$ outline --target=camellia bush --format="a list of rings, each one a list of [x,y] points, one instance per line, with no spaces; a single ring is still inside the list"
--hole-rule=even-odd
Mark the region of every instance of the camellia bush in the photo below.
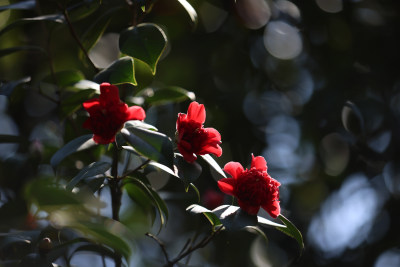
[[[268,243],[267,234],[273,229],[292,238],[288,242],[298,243],[299,250],[298,257],[303,249],[303,240],[300,232],[281,210],[279,195],[279,177],[270,177],[265,157],[252,154],[243,155],[247,162],[216,162],[224,153],[223,148],[224,136],[206,120],[207,105],[196,98],[196,91],[165,83],[156,82],[158,62],[168,56],[167,51],[172,49],[168,35],[171,29],[157,23],[157,15],[168,16],[168,10],[152,13],[162,1],[142,0],[113,1],[29,0],[0,5],[0,39],[7,40],[1,48],[0,56],[15,62],[8,71],[1,74],[0,94],[7,97],[10,111],[18,111],[22,105],[33,105],[34,119],[25,121],[20,134],[0,134],[0,143],[19,144],[24,157],[7,159],[2,164],[1,191],[0,266],[72,266],[75,258],[89,253],[100,256],[103,266],[182,266],[189,263],[192,254],[210,244],[224,233],[241,231],[258,234]],[[177,210],[177,206],[189,221],[195,221],[192,237],[175,234],[169,225]],[[181,7],[186,17],[174,17],[177,24],[194,28],[198,20],[195,8],[186,0],[170,1]],[[166,121],[156,120],[155,111],[167,103],[176,107],[175,119]],[[163,239],[164,234],[174,235],[174,249],[170,249]],[[206,192],[197,186],[198,181],[221,191]],[[98,59],[115,53],[117,57],[105,65]],[[176,133],[159,131],[158,125],[169,125]],[[157,251],[158,258],[142,255],[141,251]],[[16,120],[24,120],[23,111],[14,113]],[[169,203],[171,199],[179,204],[171,210]],[[170,180],[179,186],[172,187],[164,186]],[[34,136],[29,130],[40,124]],[[108,33],[115,39],[107,39]]]

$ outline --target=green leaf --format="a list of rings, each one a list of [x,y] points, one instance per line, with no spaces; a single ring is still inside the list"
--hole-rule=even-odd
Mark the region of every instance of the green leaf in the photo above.
[[[8,82],[8,83],[3,84],[0,88],[0,95],[3,95],[10,96],[13,91],[17,86],[21,84],[30,82],[31,81],[31,77],[24,77],[24,78],[17,80]]]
[[[207,155],[200,155],[208,164],[224,178],[226,178],[226,174],[225,173],[219,165],[212,157],[210,154],[205,154]],[[217,180],[218,182],[218,179]]]
[[[54,14],[50,15],[46,15],[30,18],[26,18],[17,20],[9,24],[0,30],[0,35],[4,33],[9,30],[13,29],[14,27],[26,24],[31,22],[46,21],[58,23],[64,23],[65,21],[63,15],[59,14]]]
[[[202,172],[202,168],[201,165],[196,162],[190,163],[186,162],[183,158],[179,153],[175,153],[176,156],[174,162],[176,166],[178,171],[178,175],[182,180],[184,182],[186,191],[188,190],[189,185],[193,182],[198,179]]]
[[[219,217],[210,210],[200,205],[196,204],[193,204],[186,208],[186,210],[192,213],[198,214],[201,213],[208,219],[212,226],[222,225],[221,220],[220,222]]]
[[[125,124],[125,128],[129,129],[129,128],[133,127],[134,128],[140,128],[153,131],[158,131],[158,129],[154,126],[150,124],[148,124],[142,121],[136,120],[130,120],[132,121],[127,121]]]
[[[29,46],[17,46],[4,49],[1,49],[0,52],[0,57],[8,55],[16,52],[27,51],[33,51],[40,52],[44,54],[47,54],[46,50],[38,46],[31,46],[27,45]]]
[[[133,85],[138,85],[135,78],[134,67],[134,60],[129,57],[124,57],[115,61],[109,66],[105,69],[100,72],[94,77],[94,81],[98,83],[107,82],[114,84],[129,83]]]
[[[23,10],[34,9],[36,5],[36,1],[34,0],[27,0],[29,1],[24,1],[8,5],[2,6],[0,6],[0,12],[3,11],[13,9],[18,9]]]
[[[192,101],[195,100],[195,94],[180,87],[175,86],[171,86],[169,87],[161,88],[157,89],[153,89],[152,95],[145,98],[146,103],[149,105],[161,105],[172,102],[176,103],[188,100]]]
[[[93,193],[97,192],[103,185],[104,183],[105,177],[96,177],[98,178],[86,179],[86,181],[85,181],[87,185]]]
[[[101,37],[108,26],[112,18],[112,14],[120,10],[121,8],[122,7],[118,6],[108,10],[105,12],[100,16],[92,23],[90,25],[82,35],[80,39],[82,43],[83,46],[87,52],[96,44]],[[80,58],[82,59],[84,58],[84,54],[80,50]]]
[[[279,224],[267,219],[260,216],[257,216],[258,222],[260,224],[267,225],[279,228],[286,228],[286,225]]]
[[[107,162],[94,162],[84,168],[67,184],[66,189],[66,190],[71,191],[78,183],[84,179],[93,177],[100,174],[104,174],[111,166],[111,164]]]
[[[162,170],[173,176],[176,176],[174,177],[180,178],[177,173],[177,171],[174,167],[175,171],[164,165],[154,161],[151,161],[150,160],[149,165],[154,166],[157,168]]]
[[[277,229],[281,231],[289,236],[293,238],[298,242],[300,249],[300,254],[304,248],[304,244],[303,239],[301,232],[297,229],[295,225],[282,215],[281,214],[277,217],[286,225],[286,228],[277,227]]]
[[[266,242],[267,243],[268,243],[268,239],[266,235],[262,229],[261,229],[257,226],[245,226],[245,228],[244,229],[249,231],[252,232],[253,232],[261,236]]]
[[[85,244],[78,246],[71,254],[70,260],[73,257],[74,253],[81,251],[88,251],[98,253],[98,255],[104,256],[108,257],[112,259],[118,259],[119,256],[118,255],[117,256],[115,252],[108,248],[99,244]]]
[[[68,16],[69,14],[69,19],[73,22],[80,20],[87,17],[93,13],[99,8],[101,4],[101,0],[84,0],[86,1],[81,1],[76,4],[72,6],[67,8]]]
[[[119,43],[119,47],[121,52],[132,57],[140,60],[144,62],[149,65],[154,76],[156,70],[156,66],[166,46],[167,42],[167,38],[164,32],[158,25],[149,23],[144,23],[133,27],[128,28],[120,34]]]
[[[149,214],[150,214],[152,223],[154,223],[155,217],[156,216],[155,205],[153,205],[153,202],[150,195],[143,187],[133,183],[129,182],[125,183],[124,184],[124,188],[128,194],[129,197],[141,208],[144,213]]]
[[[27,199],[36,203],[39,207],[46,206],[54,206],[75,205],[82,204],[75,195],[58,186],[54,184],[52,180],[48,179],[39,179],[32,182],[26,186],[25,191],[25,195]]]
[[[149,199],[151,199],[152,203],[157,209],[159,213],[160,218],[161,226],[165,225],[166,221],[168,218],[169,212],[168,214],[168,209],[165,202],[161,199],[157,192],[149,185],[145,184],[144,182],[139,179],[135,178],[124,179],[124,184],[128,183],[132,183],[136,185],[146,194]]]
[[[121,133],[124,138],[133,148],[136,151],[147,158],[165,165],[171,169],[173,168],[173,146],[172,142],[170,138],[164,134],[157,132],[137,127],[131,127],[127,128],[122,128]]]
[[[190,3],[186,0],[177,0],[184,8],[190,17],[191,20],[194,25],[197,25],[198,21],[198,17],[197,13]]]
[[[89,135],[84,135],[72,140],[69,142],[55,153],[52,157],[50,161],[50,164],[54,167],[55,167],[65,158],[73,153],[87,149],[96,145],[92,138],[93,134],[87,134]]]
[[[56,83],[58,86],[63,87],[70,86],[79,82],[80,81],[85,79],[84,75],[81,71],[77,70],[65,70],[63,71],[57,72],[53,74],[47,76],[42,80],[43,82],[52,83]]]
[[[72,114],[78,110],[82,107],[83,102],[93,97],[96,91],[92,89],[87,89],[89,90],[82,90],[71,94],[67,97],[61,101],[60,106],[59,112],[61,117],[64,118]]]

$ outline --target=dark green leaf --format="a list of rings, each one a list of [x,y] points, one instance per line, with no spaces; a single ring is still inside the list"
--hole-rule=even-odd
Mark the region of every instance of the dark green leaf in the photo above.
[[[120,131],[125,140],[140,154],[152,160],[160,163],[165,165],[171,169],[173,168],[173,147],[172,142],[170,138],[164,134],[157,132],[144,129],[142,128],[130,127],[126,129],[124,128]]]
[[[197,24],[198,20],[197,12],[195,10],[187,0],[177,0],[185,9],[189,15],[192,22],[195,26]]]
[[[23,10],[34,9],[36,5],[36,1],[34,0],[27,0],[29,1],[24,1],[8,5],[2,6],[0,6],[0,11],[8,10],[13,9],[19,9]]]
[[[266,235],[262,229],[261,229],[257,226],[247,226],[243,229],[250,231],[251,232],[253,232],[261,236],[266,242],[267,243],[268,243],[268,239]]]
[[[224,178],[226,178],[226,175],[222,169],[219,165],[212,157],[210,154],[205,154],[207,155],[200,155],[208,164]]]
[[[66,117],[72,114],[81,108],[82,108],[83,101],[84,102],[89,99],[93,97],[95,93],[95,90],[91,89],[87,89],[89,90],[82,90],[75,93],[70,94],[69,96],[62,100],[60,105],[60,109],[59,109],[61,117],[65,118]]]
[[[86,1],[81,1],[76,4],[72,6],[67,8],[67,13],[68,11],[69,18],[72,22],[80,20],[84,18],[85,18],[93,13],[99,8],[101,4],[101,0],[84,0]]]
[[[85,181],[87,185],[93,193],[97,192],[103,185],[104,183],[105,177],[96,177],[98,178],[86,179]]]
[[[133,183],[124,183],[124,188],[128,194],[129,197],[141,208],[143,212],[150,215],[153,223],[156,215],[155,209],[155,205],[153,205],[153,202],[150,195],[143,187]]]
[[[136,120],[130,120],[132,121],[127,121],[125,124],[125,128],[129,129],[130,127],[139,128],[155,131],[158,131],[158,129],[154,126],[150,124],[148,124],[142,121]]]
[[[135,178],[129,178],[131,179],[126,179],[124,180],[125,184],[128,183],[132,183],[138,186],[148,197],[152,202],[153,204],[157,209],[159,213],[160,218],[161,226],[163,226],[168,218],[168,209],[164,201],[160,198],[158,194],[150,185],[146,185],[144,182],[139,179]]]
[[[108,26],[112,18],[112,14],[120,10],[121,8],[122,7],[118,6],[108,10],[105,12],[100,16],[92,23],[90,25],[83,34],[80,39],[82,43],[83,46],[87,52],[94,46],[101,37]],[[84,58],[84,56],[82,52],[80,52],[80,59]]]
[[[59,14],[55,14],[51,15],[45,15],[32,18],[26,18],[17,20],[11,23],[0,30],[0,35],[9,30],[17,26],[23,25],[27,23],[33,22],[44,21],[48,21],[58,23],[64,23],[65,21],[63,15]]]
[[[93,177],[100,174],[104,174],[111,166],[111,164],[107,162],[94,162],[84,168],[67,184],[66,189],[67,190],[71,191],[78,183],[84,179]]]
[[[46,76],[43,80],[43,82],[52,83],[54,83],[61,87],[71,86],[72,85],[79,82],[80,81],[85,79],[84,75],[81,71],[77,70],[65,70],[63,71],[57,72],[53,74]]]
[[[124,57],[115,61],[109,66],[105,69],[100,72],[94,77],[94,81],[98,83],[107,82],[114,84],[129,83],[135,85],[137,84],[135,77],[134,68],[134,60],[129,57]]]
[[[155,167],[164,171],[178,178],[180,178],[177,173],[177,171],[174,167],[175,171],[164,165],[157,162],[152,161],[148,163],[150,164],[149,165],[155,166]]]
[[[120,51],[125,54],[142,61],[149,65],[152,70],[153,76],[156,71],[156,66],[166,46],[167,42],[167,38],[164,32],[158,25],[149,23],[144,23],[127,29],[120,34],[119,45]]]
[[[176,156],[174,160],[174,164],[176,165],[178,172],[178,176],[181,178],[185,185],[186,190],[187,190],[189,185],[197,179],[201,174],[202,173],[202,169],[201,165],[196,162],[190,163],[189,163],[183,159],[183,158],[180,154],[176,153],[175,154]]]
[[[286,226],[281,224],[279,224],[267,219],[260,216],[257,216],[258,222],[260,224],[267,225],[279,228],[286,228]]]
[[[200,202],[201,201],[200,192],[196,186],[192,183],[190,183],[190,186],[195,192],[198,200],[196,201]]]
[[[31,81],[31,77],[25,77],[23,78],[18,80],[7,82],[9,83],[2,84],[2,86],[0,88],[0,95],[3,95],[10,96],[14,89],[19,85],[23,83],[26,83]]]
[[[50,164],[54,167],[55,167],[66,157],[72,154],[73,153],[87,149],[96,145],[92,138],[92,134],[88,134],[88,135],[81,136],[77,138],[72,140],[69,142],[55,153],[52,157],[50,161]]]
[[[38,46],[16,46],[14,47],[7,48],[5,49],[1,49],[0,52],[0,57],[8,55],[16,52],[27,51],[33,51],[40,52],[44,54],[47,54],[46,50]]]
[[[153,90],[153,94],[152,95],[145,98],[146,103],[149,105],[160,105],[171,102],[177,103],[180,102],[187,100],[191,100],[191,101],[195,100],[195,94],[180,87],[175,86],[171,86],[169,87],[161,88]]]
[[[303,239],[301,232],[297,229],[295,225],[282,215],[279,215],[278,217],[286,226],[286,228],[277,227],[276,229],[280,230],[281,231],[289,236],[293,238],[298,242],[300,249],[300,254],[304,248],[304,244]]]
[[[186,208],[186,210],[193,213],[198,214],[202,213],[208,219],[212,226],[222,225],[221,220],[220,222],[219,217],[210,210],[204,207],[197,204],[193,204]]]

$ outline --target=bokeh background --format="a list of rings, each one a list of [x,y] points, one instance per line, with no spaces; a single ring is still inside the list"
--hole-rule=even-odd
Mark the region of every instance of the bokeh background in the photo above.
[[[197,101],[205,105],[207,112],[206,126],[216,128],[222,135],[223,156],[215,160],[222,166],[229,161],[238,161],[244,166],[249,166],[252,153],[266,158],[270,175],[280,182],[282,213],[294,223],[303,234],[305,249],[300,256],[296,242],[278,231],[264,228],[269,240],[267,245],[262,238],[248,232],[223,233],[205,248],[195,252],[190,259],[190,266],[368,266],[381,267],[400,266],[400,202],[400,67],[400,2],[395,0],[314,0],[310,1],[266,0],[203,0],[189,1],[198,14],[198,22],[195,26],[177,0],[159,0],[142,21],[156,23],[164,29],[168,37],[168,46],[160,61],[154,78],[143,76],[136,91],[147,87],[169,85],[179,86],[193,92]],[[55,109],[56,105],[36,90],[22,86],[12,97],[0,96],[0,134],[21,136],[25,142],[0,144],[0,200],[2,233],[15,226],[10,218],[21,218],[15,207],[20,207],[23,214],[26,210],[18,192],[26,181],[48,168],[48,157],[77,133],[88,133],[77,124],[74,134],[69,121],[60,120]],[[55,70],[77,69],[90,81],[94,74],[77,56],[79,49],[66,28],[36,24],[16,28],[0,36],[1,49],[12,45],[37,44],[53,53]],[[200,229],[210,229],[205,218],[188,214],[184,209],[196,198],[191,192],[185,193],[180,182],[165,175],[155,176],[152,182],[167,202],[172,216],[160,236],[172,253],[182,248],[188,236]],[[18,53],[0,57],[0,80],[7,81],[31,77],[31,84],[38,82],[48,73],[47,58],[35,51]],[[113,18],[98,43],[89,55],[98,67],[105,67],[118,57],[118,33],[127,25],[126,13]],[[142,234],[148,227],[145,220],[135,213],[127,219],[137,234],[137,246],[131,266],[160,266],[163,257],[156,243]],[[160,131],[173,137],[177,112],[186,112],[189,101],[146,107],[146,122],[157,126]],[[229,204],[229,198],[221,199],[211,170],[203,166],[203,174],[195,183],[202,193],[203,205],[212,205],[212,197]],[[36,11],[17,10],[0,12],[0,27],[18,17],[34,15]],[[75,263],[99,260],[96,255],[82,254]],[[39,1],[43,10],[52,9],[51,1]],[[3,207],[11,198],[15,202],[12,210]],[[129,203],[122,210],[135,209]],[[77,22],[77,32],[85,30]],[[109,214],[109,207],[104,207],[103,214]],[[9,1],[0,0],[0,5],[6,5]],[[79,161],[74,166],[79,170]]]

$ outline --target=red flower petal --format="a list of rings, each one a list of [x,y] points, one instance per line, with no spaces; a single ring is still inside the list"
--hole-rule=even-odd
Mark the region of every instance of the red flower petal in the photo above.
[[[235,186],[236,182],[235,179],[229,178],[223,178],[218,181],[218,186],[223,193],[230,195],[235,195]]]
[[[224,171],[231,175],[232,177],[236,179],[237,178],[242,174],[244,170],[242,165],[240,163],[236,162],[228,162],[224,167]]]
[[[126,120],[144,120],[146,116],[144,109],[138,106],[131,106],[133,107],[129,107],[126,112],[126,116],[127,116]]]
[[[267,163],[264,157],[260,156],[254,157],[254,155],[252,155],[252,157],[251,168],[255,167],[257,169],[261,171],[267,171]]]
[[[83,106],[88,113],[90,114],[99,110],[100,110],[100,106],[99,99],[96,98],[88,100],[83,103]]]
[[[189,105],[188,110],[187,116],[189,120],[192,120],[202,124],[204,123],[206,118],[206,114],[204,105],[194,101]]]
[[[280,208],[279,201],[273,201],[272,203],[268,203],[268,204],[262,206],[262,208],[268,212],[271,217],[276,218],[279,216],[280,212]]]
[[[100,95],[99,100],[100,98],[100,103],[109,105],[110,104],[116,104],[120,102],[121,101],[119,97],[119,90],[117,86],[109,84],[110,83],[102,83],[100,86]]]

